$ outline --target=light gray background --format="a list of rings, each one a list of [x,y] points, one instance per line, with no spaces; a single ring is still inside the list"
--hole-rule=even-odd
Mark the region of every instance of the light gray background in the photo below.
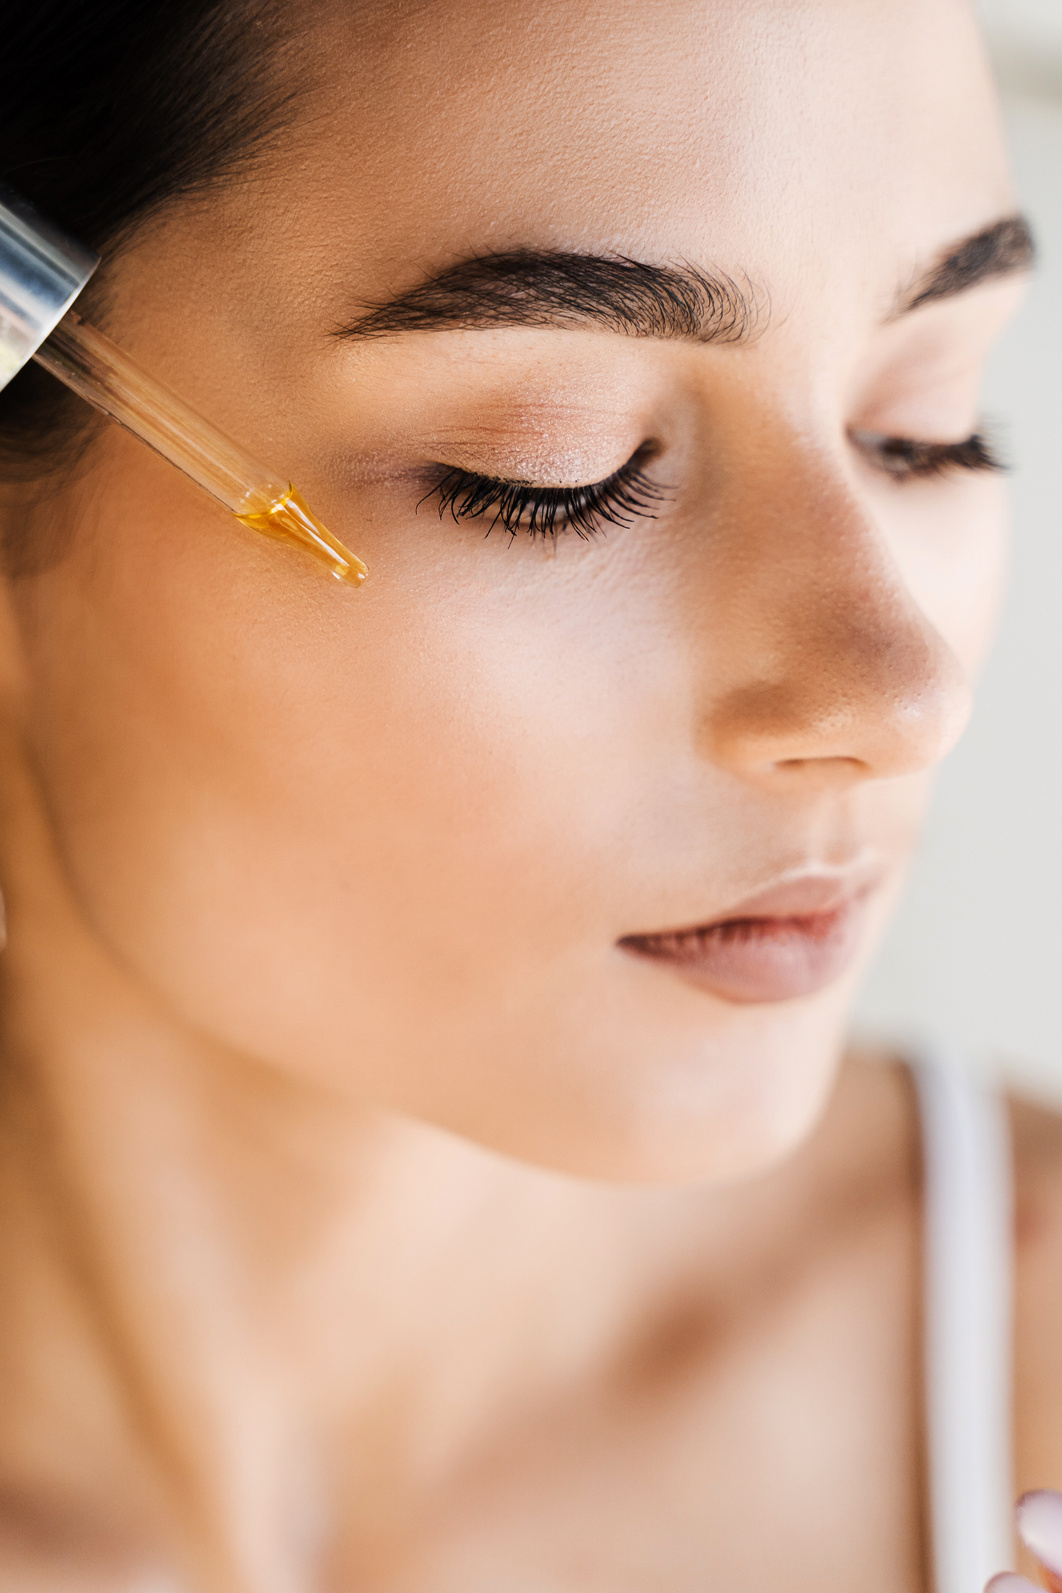
[[[1016,463],[1012,491],[1016,535],[1011,580],[997,648],[987,669],[972,727],[944,767],[926,837],[899,915],[862,994],[858,1023],[863,1032],[903,1041],[929,1033],[948,1033],[969,1047],[981,1066],[1001,1070],[1019,1087],[1062,1104],[1062,0],[986,0],[982,6],[1001,79],[1019,197],[1033,220],[1042,252],[1039,275],[1017,326],[991,364],[984,413],[999,420],[1008,455]]]

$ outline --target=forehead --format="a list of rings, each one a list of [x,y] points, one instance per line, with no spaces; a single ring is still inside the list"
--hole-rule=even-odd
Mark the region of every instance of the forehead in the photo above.
[[[652,260],[684,259],[747,275],[786,298],[844,278],[888,300],[907,271],[1008,208],[1010,198],[991,84],[968,0],[540,0],[451,0],[414,4],[343,5],[323,30],[325,82],[308,122],[302,161],[289,169],[296,214],[315,229],[318,257],[342,257],[370,291],[402,289],[419,270],[474,252],[528,246],[625,253]]]

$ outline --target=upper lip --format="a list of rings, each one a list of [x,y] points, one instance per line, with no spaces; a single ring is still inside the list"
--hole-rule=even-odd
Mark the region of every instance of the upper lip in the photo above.
[[[796,873],[791,872],[735,903],[725,911],[705,920],[627,935],[623,940],[635,942],[665,936],[691,935],[730,923],[753,920],[813,918],[830,914],[870,893],[881,881],[883,870],[880,864],[863,864],[840,868],[815,868]]]

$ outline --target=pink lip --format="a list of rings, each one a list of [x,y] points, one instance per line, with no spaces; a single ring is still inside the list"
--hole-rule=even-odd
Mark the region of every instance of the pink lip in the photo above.
[[[815,875],[783,882],[746,899],[717,920],[690,928],[624,937],[618,944],[627,952],[667,966],[690,983],[735,1003],[768,1003],[810,995],[834,982],[848,967],[858,947],[865,906],[876,879]]]

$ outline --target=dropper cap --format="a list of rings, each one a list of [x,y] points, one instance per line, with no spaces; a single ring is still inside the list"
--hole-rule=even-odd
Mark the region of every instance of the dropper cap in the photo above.
[[[0,390],[7,385],[14,375],[29,361],[78,296],[99,263],[99,257],[66,234],[5,185],[0,185]]]

